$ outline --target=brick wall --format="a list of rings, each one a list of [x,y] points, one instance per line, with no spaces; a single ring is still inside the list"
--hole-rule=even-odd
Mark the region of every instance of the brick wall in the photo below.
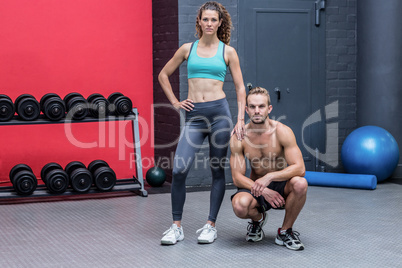
[[[328,171],[343,171],[340,157],[341,147],[348,134],[356,128],[356,81],[357,77],[356,70],[357,53],[356,32],[357,27],[356,22],[356,0],[327,0],[325,12],[326,14],[326,65],[327,87],[327,103],[338,101],[339,116],[326,123],[338,122],[338,125],[334,131],[338,131],[338,155],[339,163],[338,167],[332,168],[328,168]]]
[[[160,71],[167,62],[174,54],[178,47],[178,4],[177,0],[152,0],[153,16],[153,57],[154,87],[154,105],[155,153],[155,162],[159,164],[167,173],[167,180],[171,182],[171,156],[176,147],[176,141],[178,138],[180,129],[179,127],[180,123],[178,113],[173,109],[160,86],[157,78]],[[179,97],[179,71],[176,71],[170,78],[174,93]]]

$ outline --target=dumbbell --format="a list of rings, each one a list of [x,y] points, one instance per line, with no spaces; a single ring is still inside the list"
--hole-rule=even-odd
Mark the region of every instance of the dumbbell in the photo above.
[[[48,93],[43,96],[40,101],[40,108],[43,113],[48,119],[53,121],[57,121],[65,117],[66,109],[65,105],[63,101],[60,97],[60,96],[54,93]]]
[[[65,172],[69,175],[70,180],[70,184],[73,189],[74,190],[81,193],[89,191],[90,187],[92,186],[93,180],[91,172],[90,172],[82,162],[77,161],[73,161],[69,163],[68,163],[65,168]]]
[[[51,162],[52,163],[48,163],[42,168],[41,172],[41,176],[42,180],[46,186],[50,193],[59,194],[63,193],[67,190],[69,183],[69,178],[67,173],[63,170],[62,166],[57,163]]]
[[[132,101],[121,93],[119,92],[115,92],[111,94],[110,94],[108,98],[109,104],[110,102],[109,109],[113,114],[117,115],[121,115],[125,116],[129,115],[132,110]]]
[[[116,183],[116,175],[114,171],[109,167],[108,163],[102,160],[93,160],[88,166],[88,170],[92,173],[94,181],[94,183],[97,189],[101,191],[108,191],[112,189],[115,185]]]
[[[81,120],[85,118],[88,114],[88,105],[87,100],[79,93],[74,92],[67,94],[64,98],[64,100],[68,113],[67,117],[77,120]]]
[[[9,174],[9,177],[14,189],[18,195],[30,195],[36,190],[37,184],[37,179],[32,170],[28,165],[24,164],[16,164],[11,170]]]
[[[22,119],[28,121],[32,121],[38,118],[40,114],[40,106],[38,101],[32,95],[28,94],[23,94],[19,96],[18,96],[14,103],[16,112],[20,117]]]
[[[2,94],[0,94],[0,121],[8,121],[12,119],[15,113],[15,108],[11,98],[9,96]]]
[[[87,100],[89,104],[89,112],[93,117],[98,118],[102,118],[106,117],[109,113],[109,112],[108,108],[109,104],[108,100],[103,96],[101,94],[95,93],[90,95],[87,99]]]

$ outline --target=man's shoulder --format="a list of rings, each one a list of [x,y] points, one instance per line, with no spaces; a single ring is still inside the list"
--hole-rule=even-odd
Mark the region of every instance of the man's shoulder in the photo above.
[[[276,132],[279,134],[284,134],[282,133],[290,131],[292,132],[291,128],[285,124],[281,122],[273,120],[272,119],[272,123]]]
[[[294,142],[296,142],[294,133],[292,129],[288,126],[280,122],[278,122],[276,129],[276,136],[279,142],[282,146],[284,146],[290,143],[291,144]]]
[[[233,147],[242,147],[242,142],[244,139],[243,137],[243,140],[240,140],[236,137],[238,136],[234,134],[234,135],[231,136],[230,142],[230,146]]]
[[[243,155],[244,153],[244,149],[243,144],[244,138],[243,140],[239,140],[237,137],[237,135],[233,134],[230,140],[230,150],[231,156],[236,156]]]

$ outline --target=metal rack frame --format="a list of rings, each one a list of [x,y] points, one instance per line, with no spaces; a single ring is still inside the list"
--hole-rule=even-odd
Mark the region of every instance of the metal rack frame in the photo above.
[[[136,164],[136,175],[129,179],[118,179],[114,188],[108,192],[138,190],[141,196],[146,197],[148,194],[144,187],[144,181],[142,168],[140,140],[138,118],[138,109],[133,107],[132,114],[125,116],[110,116],[100,119],[87,117],[82,120],[72,120],[64,118],[64,119],[57,121],[48,120],[42,117],[33,121],[25,121],[14,118],[10,121],[0,122],[0,126],[21,125],[33,125],[48,124],[85,123],[98,122],[121,121],[132,120],[132,127],[134,142],[134,151],[136,158],[135,160]],[[17,195],[8,191],[13,189],[13,187],[0,187],[4,191],[0,191],[0,198],[9,198],[13,197],[17,198],[30,197],[53,196],[61,197],[65,195],[75,195],[79,194],[84,195],[89,193],[91,194],[99,192],[100,193],[109,193],[107,192],[100,192],[92,189],[86,193],[77,193],[69,189],[64,194],[54,194],[48,193],[43,185],[38,185],[37,189],[32,195],[26,196]],[[9,193],[4,193],[5,189]]]

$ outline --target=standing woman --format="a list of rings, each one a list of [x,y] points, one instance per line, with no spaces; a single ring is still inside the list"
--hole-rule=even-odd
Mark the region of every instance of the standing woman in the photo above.
[[[171,190],[171,195],[173,222],[172,226],[164,234],[160,244],[175,244],[185,238],[181,224],[182,216],[186,193],[185,183],[188,172],[205,138],[208,137],[210,150],[210,165],[212,173],[212,184],[210,198],[210,209],[207,222],[199,231],[198,243],[212,243],[217,237],[217,232],[215,226],[216,219],[225,193],[225,183],[224,164],[231,133],[236,135],[238,139],[242,139],[245,131],[244,124],[245,89],[238,56],[234,48],[229,45],[232,25],[231,18],[224,6],[216,2],[208,2],[200,7],[196,21],[196,28],[199,39],[195,42],[183,44],[160,72],[158,79],[162,89],[173,106],[178,110],[182,109],[186,111],[186,122],[181,134],[174,158],[173,175]],[[173,93],[169,78],[169,76],[187,59],[188,81],[188,97],[180,102]],[[229,108],[223,88],[227,65],[230,69],[236,89],[238,108],[238,120],[233,130],[233,125]]]

